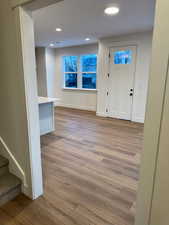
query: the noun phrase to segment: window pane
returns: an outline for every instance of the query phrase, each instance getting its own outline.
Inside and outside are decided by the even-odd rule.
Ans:
[[[82,87],[88,89],[96,89],[96,73],[83,73],[82,76]]]
[[[64,56],[63,58],[64,68],[64,72],[77,72],[78,57],[76,56]]]
[[[67,74],[65,74],[65,87],[72,88],[77,88],[77,74],[73,73],[74,74],[69,73]]]
[[[91,55],[85,55],[81,56],[81,60],[82,72],[96,72],[97,68],[97,55],[93,54],[89,54]]]
[[[132,51],[130,50],[126,50],[128,51],[119,51],[114,53],[114,64],[130,64],[132,60]]]

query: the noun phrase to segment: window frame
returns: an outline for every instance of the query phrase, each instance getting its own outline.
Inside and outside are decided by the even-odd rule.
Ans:
[[[115,51],[113,55],[113,61],[114,65],[118,66],[119,65],[120,66],[124,65],[128,65],[132,64],[133,54],[132,50],[118,50],[120,51]],[[116,64],[116,60],[120,60],[120,58],[118,59],[116,58],[116,54],[120,54],[118,53],[128,54],[128,58],[128,62],[127,63],[123,63],[121,60],[119,63],[117,62]],[[127,58],[127,57],[125,58],[121,59],[124,60]]]
[[[66,85],[66,76],[65,75],[68,74],[77,74],[77,86],[78,88],[78,72],[64,72],[64,90],[65,89],[70,88],[68,87],[66,87],[65,83]],[[69,87],[73,89],[76,89],[76,87]]]
[[[84,91],[82,90],[87,91],[97,91],[97,64],[96,67],[96,71],[92,72],[88,71],[89,72],[83,72],[82,69],[82,64],[81,60],[82,56],[89,55],[96,55],[98,61],[98,55],[95,53],[83,53],[85,54],[75,55],[66,55],[62,56],[62,66],[63,82],[63,89],[68,90],[77,90]],[[63,58],[66,56],[76,56],[78,58],[77,63],[77,72],[65,72],[64,69],[65,67]],[[83,74],[96,74],[96,88],[83,88]],[[66,78],[65,74],[77,74],[77,88],[71,87],[66,87],[66,83],[65,76]]]

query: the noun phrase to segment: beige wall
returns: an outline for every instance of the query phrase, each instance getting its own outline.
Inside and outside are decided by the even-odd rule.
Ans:
[[[155,26],[153,38],[152,59],[149,83],[148,97],[146,114],[144,138],[144,151],[142,156],[141,173],[137,204],[136,225],[168,225],[169,217],[169,199],[168,195],[169,185],[168,173],[169,167],[169,157],[168,153],[169,148],[168,137],[168,98],[168,74],[167,76],[169,53],[169,25],[168,20],[169,4],[169,0],[157,0],[155,23]]]
[[[154,184],[152,200],[152,208],[150,218],[150,225],[158,225],[160,224],[165,225],[169,225],[169,178],[168,174],[169,170],[169,22],[168,24],[169,18],[169,0],[157,0],[157,7],[155,27],[156,27],[154,37],[153,65],[151,65],[155,67],[152,70],[154,77],[154,83],[152,81],[152,85],[154,84],[154,92],[156,89],[156,94],[154,94],[154,102],[158,108],[161,106],[158,102],[162,94],[163,100],[161,102],[162,106],[161,122],[160,129],[156,159],[156,171],[154,179]]]
[[[18,21],[18,11],[12,11],[10,7],[9,0],[1,0],[0,7],[0,28],[1,32],[0,39],[0,69],[1,73],[0,80],[0,100],[1,104],[0,117],[0,135],[8,147],[14,157],[24,172],[25,174],[28,186],[28,193],[31,197],[32,192],[31,185],[31,178],[30,169],[29,154],[28,131],[27,116],[26,109],[25,88],[23,71],[22,62],[18,61],[21,60],[16,56],[21,56],[19,49],[18,39],[16,27],[16,21]],[[6,151],[1,142],[0,153],[6,155]],[[17,173],[12,166],[12,164],[10,164],[12,171]]]
[[[166,93],[164,103],[163,116],[161,126],[161,132],[159,142],[159,149],[157,162],[156,169],[156,175],[154,185],[154,193],[152,201],[151,223],[151,225],[160,225],[158,224],[168,225],[169,221],[169,193],[168,195],[169,187],[169,180],[168,176],[169,166],[169,136],[168,138],[169,132],[169,118],[168,120],[169,110],[169,71],[168,74],[166,89]]]
[[[63,1],[61,0],[10,0],[10,3],[13,8],[19,6],[23,5],[25,6],[27,10],[31,11],[36,10],[41,8],[46,7],[49,5],[55,4],[56,3],[60,1]]]
[[[46,72],[47,74],[46,67],[46,49],[44,48],[36,48],[36,63],[37,75],[38,91],[38,95],[40,96],[47,97],[47,81]]]

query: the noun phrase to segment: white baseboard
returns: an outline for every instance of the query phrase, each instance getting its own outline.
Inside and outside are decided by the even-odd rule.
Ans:
[[[107,117],[106,113],[100,112],[96,112],[96,115],[102,117]]]
[[[144,123],[144,117],[133,117],[132,120],[134,122],[140,123]]]
[[[60,105],[61,104],[61,100],[59,99],[57,99],[54,103],[54,105],[55,107]]]
[[[59,106],[67,108],[79,109],[81,110],[94,111],[95,113],[96,109],[94,109],[91,107],[77,106],[69,104],[68,106],[68,104],[64,104],[60,102],[56,102],[58,103],[54,106]],[[143,123],[144,123],[144,117],[139,117],[133,116],[132,121],[132,122]],[[102,117],[108,117],[107,113],[105,112],[96,112],[96,115]]]
[[[58,107],[57,106],[68,108],[77,109],[83,110],[96,112],[96,108],[95,110],[93,107],[79,106],[69,104],[65,104],[63,103],[59,102],[54,106]]]
[[[143,123],[144,123],[144,117],[135,117],[135,115],[132,119],[132,122]],[[96,112],[96,115],[102,117],[109,117],[106,113],[102,112]]]

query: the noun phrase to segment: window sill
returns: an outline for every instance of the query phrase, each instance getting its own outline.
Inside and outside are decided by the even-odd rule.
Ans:
[[[93,92],[97,92],[97,89],[92,89],[78,88],[61,88],[64,90],[77,91],[86,91]]]

